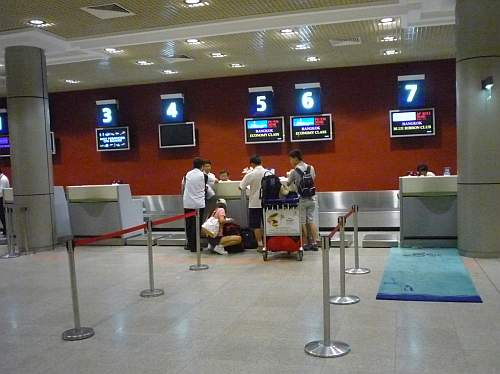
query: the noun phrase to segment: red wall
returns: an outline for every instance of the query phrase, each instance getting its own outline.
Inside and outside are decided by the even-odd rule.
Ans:
[[[444,166],[451,166],[456,172],[455,69],[455,60],[440,61],[277,73],[249,76],[155,84],[52,94],[50,98],[52,128],[56,135],[57,154],[54,158],[54,176],[56,185],[95,184],[109,183],[118,178],[130,183],[134,194],[178,194],[181,177],[189,169],[194,155],[212,159],[215,171],[228,167],[233,179],[238,179],[240,172],[252,154],[259,153],[267,167],[274,167],[282,174],[289,169],[287,152],[297,146],[291,143],[249,146],[244,145],[243,119],[247,112],[248,87],[273,85],[277,102],[277,112],[286,116],[294,113],[294,83],[321,82],[323,111],[334,115],[335,141],[327,142],[298,143],[306,156],[306,160],[316,167],[318,174],[318,187],[322,190],[376,190],[397,188],[399,176],[416,167],[417,163],[428,163],[431,169],[440,173]],[[428,100],[436,110],[437,135],[433,137],[389,139],[388,111],[396,107],[397,75],[425,73]],[[194,149],[160,150],[158,146],[158,128],[160,108],[160,94],[184,92],[188,119],[197,122],[199,145]],[[119,99],[122,123],[131,127],[132,150],[127,152],[97,153],[95,142],[95,100]]]

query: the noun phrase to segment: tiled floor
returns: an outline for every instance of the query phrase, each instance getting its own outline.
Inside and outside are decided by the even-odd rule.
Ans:
[[[371,267],[374,272],[365,276],[351,276],[347,279],[349,292],[360,296],[363,301],[355,306],[332,307],[334,337],[352,344],[352,353],[339,359],[310,358],[303,350],[305,343],[322,337],[321,272],[321,253],[306,253],[303,263],[284,257],[265,263],[254,252],[226,257],[208,256],[204,261],[212,267],[204,272],[189,272],[188,267],[195,259],[180,248],[155,247],[156,285],[165,289],[166,295],[156,299],[141,299],[138,292],[147,287],[147,258],[145,250],[139,247],[107,248],[78,248],[77,265],[82,321],[96,330],[95,338],[79,342],[63,342],[60,336],[63,330],[72,327],[72,313],[66,252],[62,250],[0,261],[0,374],[26,374],[189,373],[287,373],[422,374],[439,373],[500,374],[500,260],[465,260],[485,304],[466,304],[376,301],[375,297],[388,253],[388,249],[362,249],[362,264]],[[338,250],[332,250],[332,290],[338,286]]]

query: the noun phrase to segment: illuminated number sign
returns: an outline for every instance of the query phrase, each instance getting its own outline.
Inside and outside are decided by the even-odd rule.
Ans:
[[[266,143],[279,143],[285,141],[284,128],[284,117],[268,117],[266,118],[248,118],[244,120],[245,129],[245,144]]]
[[[114,99],[110,100],[106,100],[96,101],[97,113],[97,127],[113,127],[119,125],[119,112],[118,101]]]
[[[333,139],[333,130],[331,114],[320,114],[322,115],[306,116],[294,116],[290,117],[290,124],[291,142],[316,141],[325,141]]]
[[[306,83],[304,84],[296,84],[295,88],[296,114],[317,114],[321,113],[321,92],[320,83]]]
[[[434,108],[426,108],[428,109],[408,110],[396,110],[390,111],[390,137],[403,137],[426,136],[430,136],[435,135],[435,121]]]
[[[130,149],[129,134],[129,127],[115,127],[113,128],[96,128],[96,137],[97,151],[115,151],[128,150]]]
[[[261,117],[272,116],[274,113],[274,105],[273,101],[274,97],[273,88],[269,86],[270,87],[255,87],[249,88],[249,115],[253,117]]]
[[[161,123],[180,123],[184,121],[184,95],[180,93],[170,94],[161,95]]]
[[[412,75],[398,76],[398,108],[414,108],[423,107],[426,105],[425,98],[425,75],[421,74],[422,75]]]
[[[8,127],[8,119],[7,110],[5,109],[0,109],[0,135],[8,135],[9,132]]]

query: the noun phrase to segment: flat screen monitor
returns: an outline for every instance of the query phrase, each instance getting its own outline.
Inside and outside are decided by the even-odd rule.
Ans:
[[[291,142],[321,141],[333,140],[333,133],[332,118],[331,114],[319,114],[321,115],[299,116],[290,116],[290,124]]]
[[[247,118],[244,120],[245,140],[245,144],[272,143],[281,143],[285,141],[284,126],[284,117],[269,117],[265,118]]]
[[[101,152],[108,151],[122,151],[130,149],[129,127],[117,127],[113,128],[96,128],[96,141],[97,151]]]
[[[53,131],[50,132],[51,148],[51,152],[53,155],[56,154],[56,149],[55,136]]]
[[[402,137],[435,136],[435,117],[434,108],[424,108],[426,109],[408,110],[394,110],[390,111],[390,138]]]
[[[171,148],[194,147],[196,146],[196,141],[195,126],[194,122],[183,122],[185,123],[165,124],[159,124],[159,147],[163,149],[164,148]]]

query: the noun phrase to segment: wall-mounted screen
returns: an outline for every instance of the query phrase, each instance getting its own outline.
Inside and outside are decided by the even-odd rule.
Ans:
[[[290,116],[290,124],[291,142],[318,141],[323,141],[332,140],[334,135],[333,130],[332,118],[331,114],[320,114],[322,115],[308,116]]]
[[[285,141],[284,126],[284,117],[269,117],[265,118],[248,118],[244,120],[245,140],[245,144],[268,143],[279,143]]]
[[[166,124],[159,124],[159,144],[160,148],[171,148],[192,147],[196,147],[196,139],[195,126],[194,122],[184,122],[186,123]]]
[[[52,154],[56,154],[56,145],[54,132],[51,131],[50,134],[51,148],[51,152]]]
[[[0,135],[7,135],[9,134],[8,123],[8,117],[7,110],[5,109],[0,108]]]
[[[0,157],[10,157],[10,140],[8,136],[0,136]]]
[[[265,87],[255,87],[249,88],[249,115],[253,117],[263,117],[272,116],[274,113],[274,96],[273,87],[269,86]]]
[[[420,108],[426,106],[425,91],[425,74],[420,74],[418,75],[410,75],[398,76],[398,108],[402,109],[409,108]]]
[[[99,127],[114,127],[119,125],[119,112],[118,101],[115,99],[106,100],[96,101],[96,125],[99,129]]]
[[[161,123],[179,123],[184,121],[184,98],[183,94],[179,93],[177,94],[169,94],[161,95]]]
[[[127,127],[116,127],[112,128],[96,128],[96,137],[97,151],[117,151],[128,150],[130,149],[129,128]]]
[[[390,137],[404,137],[427,136],[435,135],[435,117],[434,108],[426,108],[428,109],[408,110],[394,110],[390,111]]]

